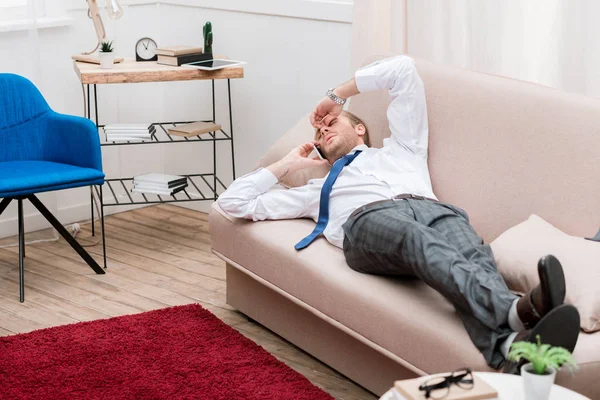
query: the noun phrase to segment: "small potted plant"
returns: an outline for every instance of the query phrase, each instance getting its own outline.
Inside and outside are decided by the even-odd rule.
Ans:
[[[108,42],[102,42],[99,55],[101,68],[108,69],[113,67],[115,57],[113,49],[113,41]]]
[[[548,344],[542,344],[539,335],[536,335],[537,343],[524,342],[522,341],[513,343],[507,358],[512,361],[518,362],[523,359],[530,362],[521,367],[521,375],[523,379],[525,396],[525,400],[547,400],[554,382],[557,370],[564,365],[572,369],[577,367],[572,355],[567,349],[560,347],[554,347]]]

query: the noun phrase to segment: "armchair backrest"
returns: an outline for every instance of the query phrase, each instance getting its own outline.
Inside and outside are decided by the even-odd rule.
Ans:
[[[31,81],[19,75],[4,73],[0,75],[0,130],[21,124],[41,115],[50,110],[49,106],[39,91]]]
[[[1,73],[0,78],[0,161],[9,161],[23,159],[35,160],[43,158],[43,143],[44,137],[40,133],[41,120],[52,111],[42,95],[33,83],[24,77],[15,74]]]

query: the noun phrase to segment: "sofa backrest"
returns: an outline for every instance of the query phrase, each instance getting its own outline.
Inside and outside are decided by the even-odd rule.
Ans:
[[[526,219],[530,214],[535,213],[566,233],[581,236],[593,236],[600,226],[600,101],[592,98],[570,94],[538,85],[447,66],[438,65],[421,60],[415,60],[426,91],[429,127],[429,165],[434,191],[441,201],[448,202],[466,209],[474,226],[488,243],[507,229]],[[365,120],[369,128],[373,146],[380,147],[384,138],[390,135],[386,114],[389,97],[384,91],[359,94],[351,100],[350,110]]]

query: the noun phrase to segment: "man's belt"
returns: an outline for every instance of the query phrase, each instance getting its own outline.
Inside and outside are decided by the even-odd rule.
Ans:
[[[370,208],[376,205],[388,202],[392,202],[396,200],[408,199],[423,200],[427,200],[435,202],[439,202],[437,200],[423,196],[416,195],[412,194],[402,194],[395,196],[391,199],[381,200],[369,203],[365,205],[358,208],[352,212],[349,218],[352,218],[361,212]]]

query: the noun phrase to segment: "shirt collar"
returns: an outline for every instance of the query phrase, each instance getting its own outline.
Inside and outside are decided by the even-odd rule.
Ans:
[[[364,145],[366,144],[361,144],[352,149],[348,154],[348,155],[352,154],[357,151],[360,150],[360,151],[364,151],[368,149],[368,146]]]

